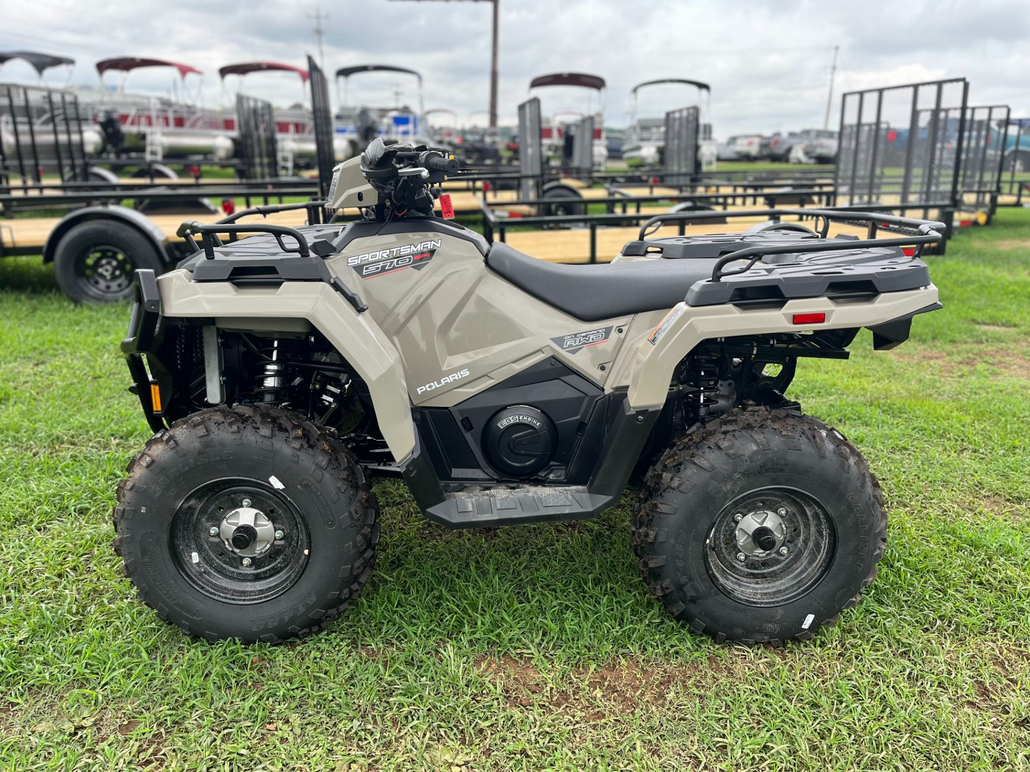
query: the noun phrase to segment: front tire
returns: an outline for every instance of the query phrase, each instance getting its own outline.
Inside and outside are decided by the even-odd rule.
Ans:
[[[213,641],[228,638],[276,643],[323,629],[357,597],[371,576],[379,534],[377,501],[359,465],[342,445],[299,416],[272,407],[208,408],[176,422],[153,437],[129,465],[114,512],[116,535],[114,546],[141,599],[163,619],[190,634]]]
[[[820,626],[836,623],[841,611],[854,606],[874,579],[886,544],[886,519],[880,487],[857,449],[839,433],[816,419],[783,410],[734,411],[693,430],[667,450],[648,475],[634,512],[633,539],[643,579],[674,617],[719,640],[778,644],[791,638],[809,639]]]

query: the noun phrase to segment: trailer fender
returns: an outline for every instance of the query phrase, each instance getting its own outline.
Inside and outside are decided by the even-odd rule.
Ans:
[[[154,247],[162,257],[168,259],[167,238],[161,229],[143,213],[127,207],[114,205],[112,206],[92,206],[77,210],[65,216],[51,232],[47,238],[43,254],[44,263],[53,262],[57,246],[63,236],[73,227],[84,221],[108,219],[126,223],[141,233]]]

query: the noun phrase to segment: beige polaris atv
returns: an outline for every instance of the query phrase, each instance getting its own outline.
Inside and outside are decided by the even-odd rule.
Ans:
[[[769,643],[808,637],[858,601],[885,550],[886,522],[880,488],[859,452],[840,433],[808,415],[787,394],[800,357],[843,359],[860,328],[869,328],[877,350],[905,341],[914,316],[940,307],[920,251],[940,239],[938,223],[850,212],[805,210],[806,223],[771,221],[738,234],[646,239],[650,225],[609,264],[578,266],[542,262],[433,214],[435,190],[458,164],[437,151],[374,141],[363,155],[337,168],[328,209],[359,207],[363,219],[293,228],[270,225],[183,225],[198,252],[163,277],[139,271],[138,298],[123,349],[146,417],[156,434],[133,460],[117,493],[115,546],[142,598],[166,620],[199,637],[277,641],[323,629],[354,600],[371,577],[380,530],[370,478],[378,474],[402,476],[426,518],[451,527],[478,527],[593,517],[621,499],[635,470],[643,477],[632,515],[633,542],[646,586],[678,620],[719,639]],[[887,228],[887,238],[827,237],[831,219]],[[711,217],[709,213],[660,215],[656,223]]]

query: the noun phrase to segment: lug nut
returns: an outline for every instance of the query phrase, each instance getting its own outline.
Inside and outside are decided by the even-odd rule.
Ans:
[[[209,536],[213,537],[218,536],[219,532],[218,528],[214,526],[213,526],[209,528]]]
[[[782,517],[787,515],[787,510],[782,507],[777,510],[777,514]]]
[[[743,519],[743,515],[740,513],[738,513],[733,516],[733,518],[735,522],[739,522]]]
[[[249,557],[245,557],[242,561],[242,565],[245,567],[249,567],[252,563],[252,561]]]
[[[242,506],[245,507],[250,507],[251,505],[251,500],[246,498],[242,500]]]
[[[275,539],[277,540],[281,540],[284,536],[284,532],[281,530],[276,530],[274,534]]]
[[[787,547],[784,546],[779,549],[779,554],[784,557],[788,555],[789,552]]]
[[[738,561],[743,562],[746,560],[746,555],[742,552],[741,552],[736,555]]]

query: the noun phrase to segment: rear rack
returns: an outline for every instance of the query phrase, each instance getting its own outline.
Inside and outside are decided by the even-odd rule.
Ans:
[[[785,214],[822,221],[817,230],[818,239],[787,244],[748,247],[729,253],[718,260],[713,269],[711,281],[718,282],[724,277],[734,276],[747,272],[767,255],[780,254],[817,253],[860,249],[909,246],[915,248],[914,258],[920,257],[924,246],[943,241],[942,231],[947,227],[944,223],[870,212],[840,211],[802,209],[775,209],[720,212],[721,215],[733,217],[754,216],[768,216],[777,221]],[[870,224],[870,235],[874,234],[877,227],[915,230],[915,234],[892,239],[828,239],[829,228],[832,221],[847,222],[864,222]],[[711,212],[664,213],[652,217],[641,226],[638,239],[645,240],[667,222],[687,222],[711,218]],[[726,266],[742,260],[748,261],[744,266],[725,271]]]

